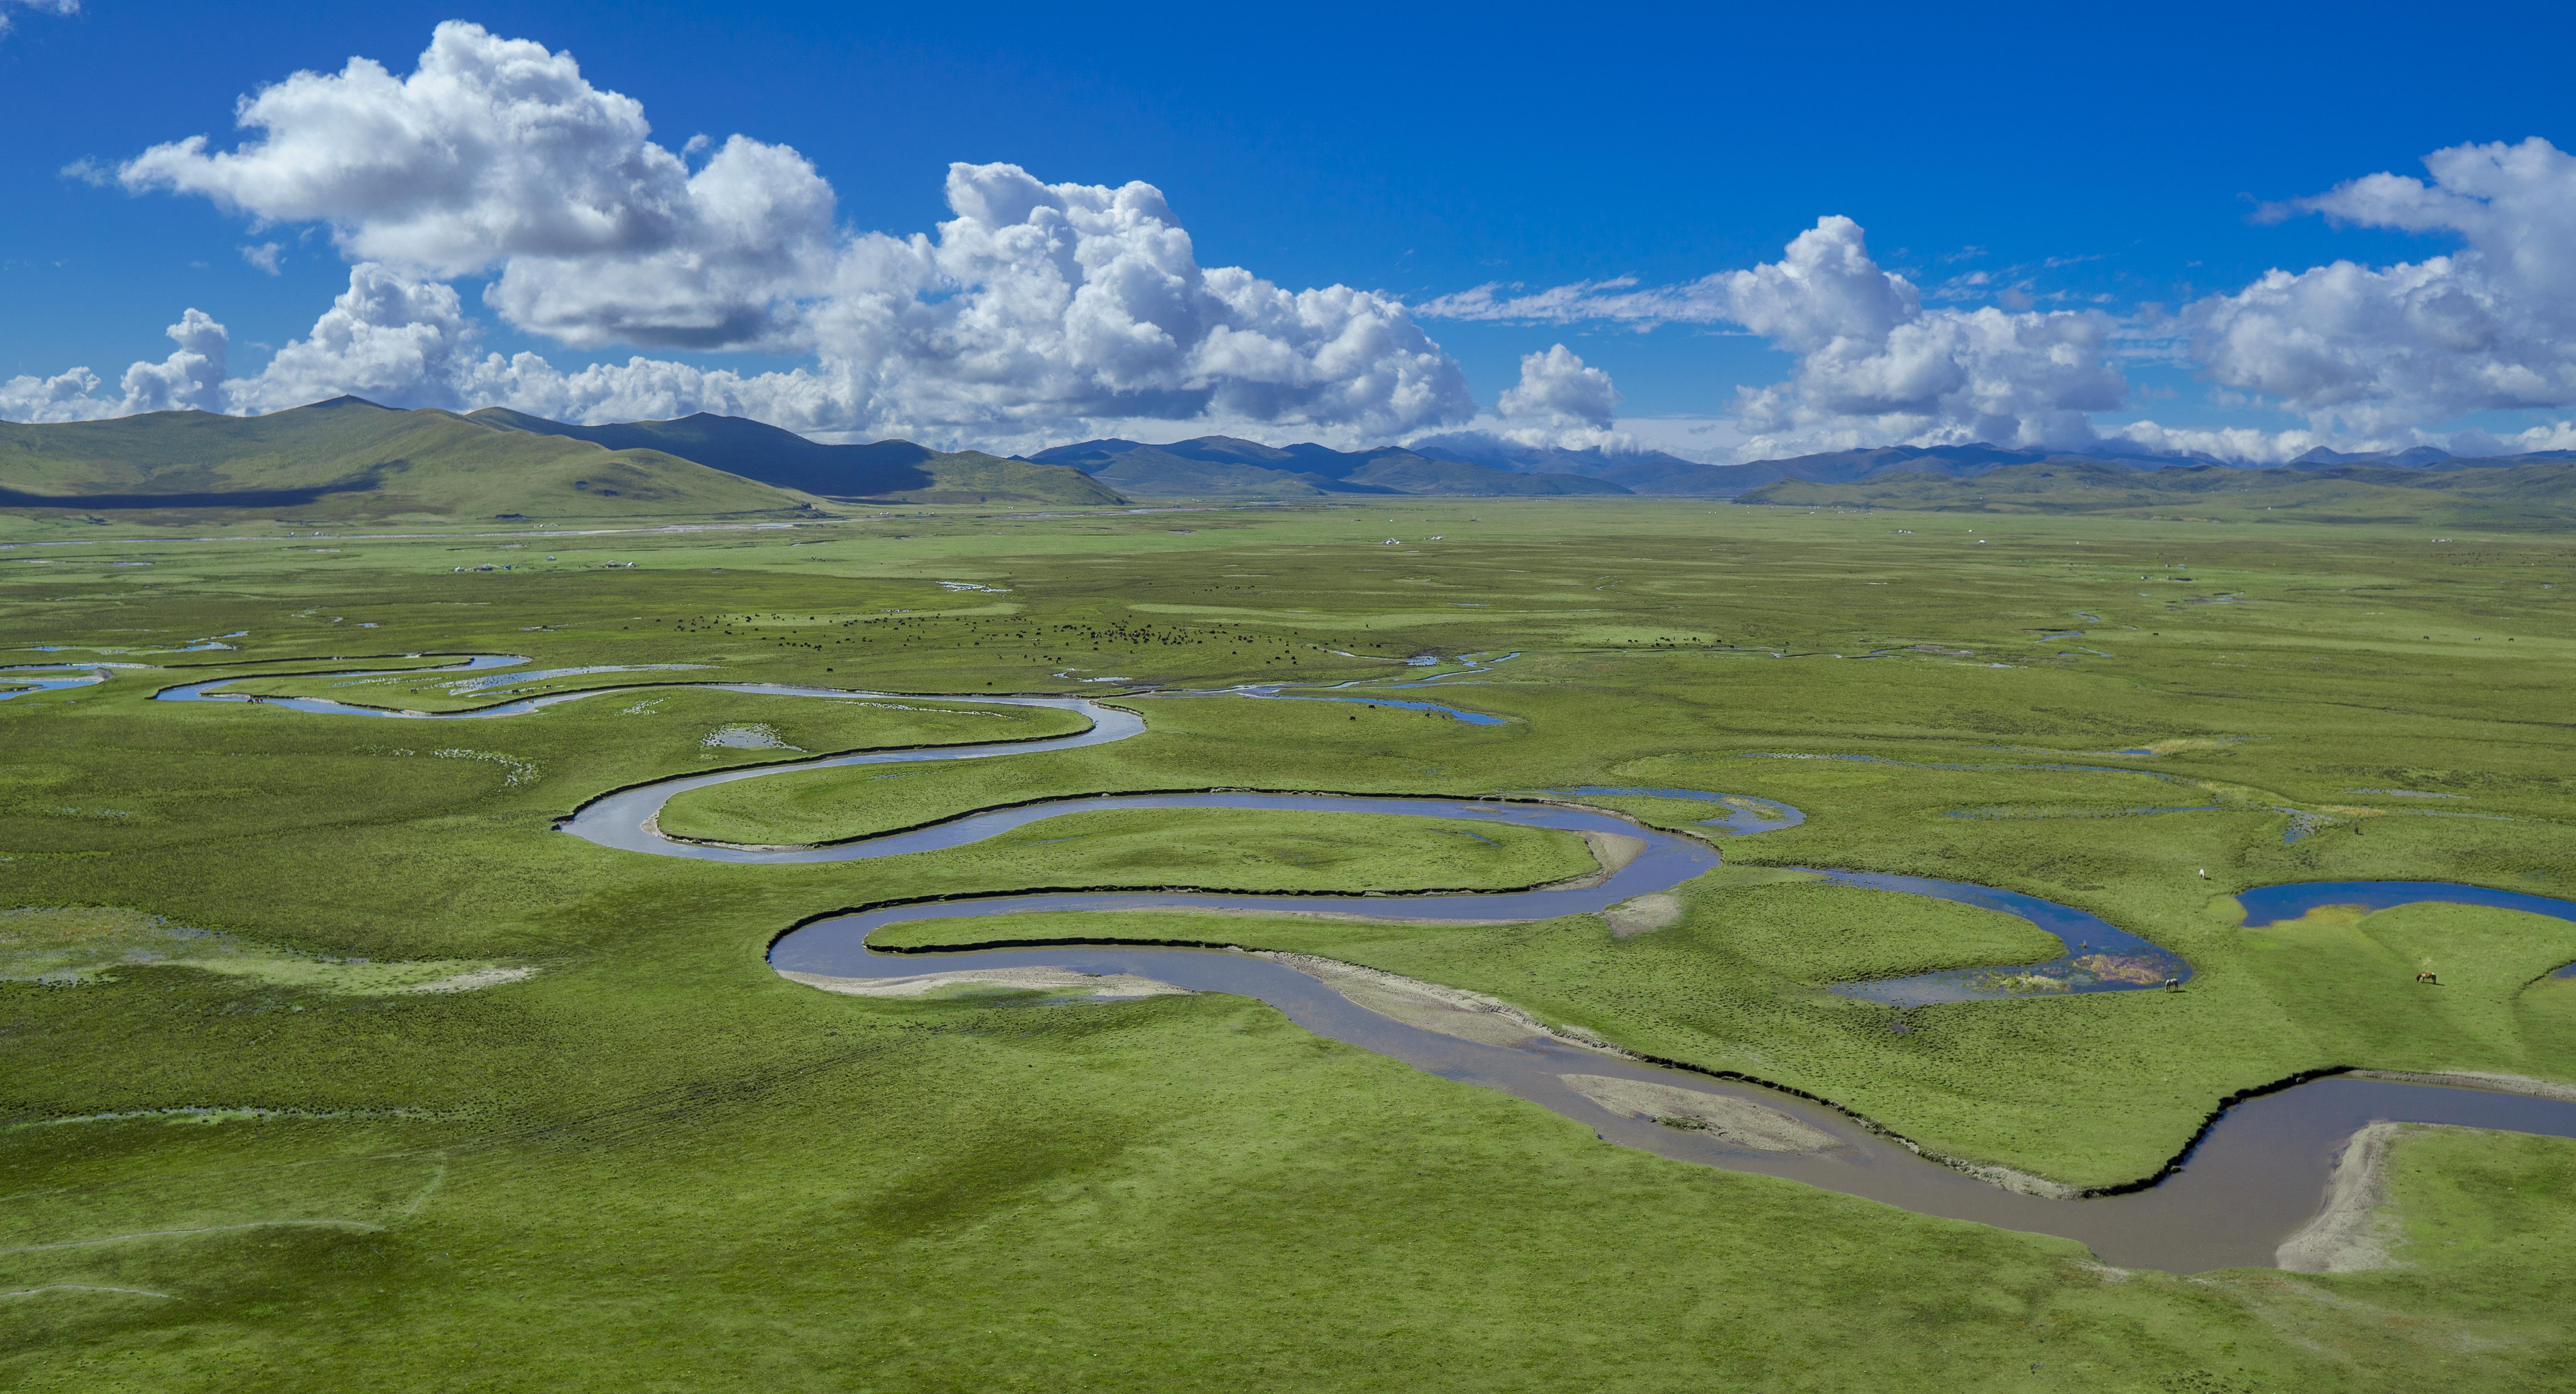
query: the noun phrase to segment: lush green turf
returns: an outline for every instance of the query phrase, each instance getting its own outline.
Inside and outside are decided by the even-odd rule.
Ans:
[[[1600,866],[1574,834],[1467,821],[1394,816],[1227,810],[1126,810],[1069,814],[1017,829],[947,855],[969,876],[1004,884],[1120,888],[1188,887],[1287,892],[1517,888],[1595,874]]]
[[[1596,918],[1441,931],[1227,916],[1217,937],[1325,952],[1500,995],[1657,1052],[1800,1084],[1955,1153],[2085,1182],[2152,1171],[2224,1093],[2319,1064],[2491,1069],[2576,1081],[2576,985],[2539,975],[2576,955],[2576,925],[2438,906],[2242,930],[2227,894],[2284,879],[2402,876],[2576,894],[2566,719],[2576,555],[2555,537],[2047,519],[1904,519],[1728,506],[1480,502],[1029,519],[922,510],[773,530],[296,537],[245,523],[182,537],[28,520],[1,535],[0,575],[7,642],[149,650],[246,630],[234,653],[100,655],[159,667],[0,705],[0,905],[94,910],[9,920],[0,953],[81,983],[0,982],[1,1290],[13,1325],[0,1368],[26,1388],[1166,1388],[2321,1389],[2566,1387],[2562,1278],[2576,1160],[2557,1142],[2400,1145],[2407,1270],[2338,1276],[2103,1274],[2077,1248],[1604,1147],[1568,1119],[1306,1035],[1261,1005],[1207,995],[1082,1008],[828,997],[777,979],[761,952],[790,923],[842,905],[1075,884],[1333,888],[1544,881],[1583,854],[1565,838],[1472,839],[1286,815],[1081,815],[959,851],[838,865],[741,867],[621,855],[549,830],[584,799],[637,780],[788,755],[701,743],[718,727],[759,725],[808,752],[1050,733],[1061,717],[932,701],[856,705],[658,687],[486,722],[420,723],[142,700],[164,684],[265,671],[263,687],[427,709],[474,704],[428,677],[344,688],[311,673],[413,653],[526,653],[530,667],[706,663],[548,683],[805,682],[960,696],[1413,675],[1409,655],[1524,654],[1421,696],[1510,718],[1484,727],[1389,708],[1215,697],[1134,699],[1147,735],[1081,751],[738,782],[673,806],[676,828],[755,842],[848,836],[1035,797],[1213,787],[1474,794],[1620,785],[1762,795],[1807,811],[1802,827],[1735,840],[1675,926],[1619,941]],[[1800,879],[1797,865],[1956,876],[2082,905],[2193,959],[2192,990],[1891,1012],[1824,992],[1841,978],[2044,952],[2017,921]],[[147,917],[218,935],[197,966],[122,961],[154,947]],[[472,992],[404,991],[430,963],[535,969]],[[1689,800],[1604,798],[1665,827],[1715,812]]]
[[[2576,1144],[2568,1140],[2458,1128],[2404,1131],[2392,1151],[2389,1177],[2393,1207],[2405,1223],[2403,1259],[2427,1267],[2452,1271],[2475,1285],[2477,1300],[2510,1305],[2513,1297],[2497,1288],[2536,1271],[2562,1284],[2572,1276],[2562,1238],[2576,1197],[2569,1188],[2576,1175]]]

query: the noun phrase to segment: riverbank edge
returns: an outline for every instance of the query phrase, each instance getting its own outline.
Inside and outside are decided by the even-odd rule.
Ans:
[[[1717,849],[1722,846],[1713,836],[1693,830],[1662,828],[1622,811],[1580,801],[1489,793],[1468,794],[1391,791],[1360,792],[1340,789],[1285,789],[1235,785],[1138,788],[1059,794],[983,805],[923,821],[852,836],[796,844],[745,844],[689,837],[660,829],[658,807],[637,825],[658,839],[676,844],[746,852],[797,852],[825,850],[922,831],[988,813],[1092,799],[1178,795],[1244,795],[1362,799],[1395,799],[1563,808],[1615,819],[1652,833],[1685,838]],[[725,766],[725,771],[760,770],[775,773],[797,766],[849,755],[955,748],[944,744],[861,748],[829,755]],[[551,823],[559,832],[589,807],[609,797],[692,775],[663,777],[631,783],[594,795]],[[1418,895],[1431,892],[1329,891],[1309,894],[1367,895],[1384,894]],[[1008,742],[975,742],[971,744],[1016,744],[1064,737],[1030,737]],[[1549,882],[1517,889],[1576,888],[1561,882]],[[1600,874],[1615,874],[1616,866]]]
[[[1835,1099],[1757,1075],[1634,1050],[1572,1025],[1550,1025],[1516,1004],[1471,991],[1413,979],[1338,960],[1327,960],[1351,969],[1384,976],[1497,1015],[1560,1042],[1640,1063],[1768,1090],[1833,1110],[1862,1128],[1927,1160],[2009,1191],[2055,1201],[2106,1198],[2148,1190],[2178,1172],[2216,1124],[2234,1105],[2325,1078],[2351,1077],[2444,1087],[2480,1088],[2576,1101],[2576,1086],[2525,1077],[2460,1071],[2410,1072],[2340,1064],[2315,1067],[2232,1092],[2218,1100],[2184,1144],[2154,1172],[2122,1182],[2080,1187],[2022,1170],[1936,1150]],[[890,954],[946,954],[1008,949],[1092,947],[1192,948],[1243,953],[1283,961],[1317,957],[1212,940],[1075,937],[986,941],[903,947],[871,947],[871,951]],[[1205,913],[1277,914],[1371,923],[1368,917],[1321,912],[1212,912]],[[779,939],[808,924],[854,912],[845,910],[809,917],[779,934]]]

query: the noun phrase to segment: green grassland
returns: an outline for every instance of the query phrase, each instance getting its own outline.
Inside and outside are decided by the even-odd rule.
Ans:
[[[60,985],[114,981],[120,971],[150,967],[177,967],[275,985],[362,996],[411,991],[459,991],[527,976],[534,970],[471,960],[433,960],[380,963],[365,959],[336,959],[270,948],[112,908],[61,908],[0,911],[0,981]]]
[[[2359,1063],[2399,1069],[2473,1069],[2568,1078],[2572,1025],[2564,990],[2525,997],[2532,980],[2576,956],[2576,924],[2437,905],[2383,912],[2328,940],[2303,925],[2274,931],[2209,930],[2181,942],[2201,973],[2191,992],[2102,995],[1891,1010],[1824,991],[1834,981],[2054,957],[2056,941],[2006,916],[1844,886],[1735,884],[1716,876],[1684,889],[1685,916],[1673,927],[1619,940],[1598,916],[1498,927],[1356,925],[1305,919],[1222,917],[1185,929],[1173,915],[1122,915],[1099,936],[1190,939],[1317,954],[1492,994],[1639,1052],[1764,1079],[1837,1101],[1945,1156],[2005,1164],[2080,1186],[2113,1186],[2151,1174],[2188,1139],[2219,1097],[2305,1071]],[[1059,915],[1047,923],[930,921],[888,933],[885,943],[918,947],[989,939],[1069,937],[1084,932]],[[2443,964],[2444,993],[2411,990],[2417,961]]]
[[[2563,461],[2432,471],[2389,466],[2349,465],[2323,470],[2248,470],[2217,466],[2140,470],[2077,460],[2054,460],[2011,466],[1967,479],[1903,472],[1838,485],[1783,479],[1743,494],[1743,503],[1807,507],[1877,508],[1942,512],[2074,514],[2267,523],[2298,521],[2339,523],[2416,524],[2489,529],[2561,529],[2576,521],[2576,463]]]
[[[100,684],[0,701],[0,908],[0,1043],[0,1286],[12,1325],[0,1376],[22,1389],[652,1388],[2305,1389],[2568,1388],[2562,1256],[2576,1236],[2576,1146],[2552,1139],[2409,1136],[2393,1183],[2408,1267],[2355,1275],[2107,1273],[2078,1247],[1604,1146],[1572,1120],[1307,1034],[1262,1004],[1208,994],[1062,1009],[1012,999],[872,1000],[813,993],[767,971],[764,947],[796,921],[848,905],[1074,884],[1296,889],[1534,884],[1589,863],[1572,839],[1282,814],[1078,814],[966,849],[842,864],[741,866],[623,855],[550,830],[606,789],[794,753],[703,743],[720,726],[758,726],[809,752],[1048,735],[1066,719],[971,698],[1463,673],[1402,694],[1507,718],[1485,727],[1385,706],[1138,695],[1148,733],[1114,745],[949,764],[788,774],[701,791],[668,810],[674,831],[757,843],[848,837],[1032,798],[1206,787],[1525,795],[1588,784],[1699,789],[1793,803],[1803,826],[1736,840],[1672,926],[1618,940],[1595,915],[1514,926],[1388,926],[1280,917],[1098,916],[1095,932],[1301,948],[1488,993],[1650,1051],[1809,1088],[1954,1155],[2091,1184],[2152,1172],[2226,1093],[2321,1064],[2576,1075],[2575,925],[2435,905],[2242,929],[2230,893],[2287,879],[2448,879],[2576,897],[2568,690],[2576,549],[2549,533],[1817,512],[1711,504],[1469,501],[1024,517],[927,507],[771,529],[341,528],[291,539],[256,519],[179,531],[0,519],[0,632],[0,663],[137,662]],[[2080,905],[2191,958],[2191,990],[1889,1009],[1832,996],[1835,981],[2047,952],[2018,920],[1812,881],[1800,865],[1958,877]],[[513,718],[438,724],[146,700],[160,686],[247,673],[254,689],[444,710],[520,695],[318,675],[468,651],[528,654],[529,667],[707,664],[547,682],[639,686]],[[841,704],[655,685],[711,681],[822,683],[955,699]],[[1677,829],[1718,811],[1697,801],[1603,797],[1601,804]],[[453,966],[534,971],[468,991],[415,991]],[[889,933],[928,944],[1006,928],[951,922]]]
[[[1373,815],[1217,810],[1136,810],[1072,814],[990,839],[961,854],[990,863],[996,880],[1111,888],[1167,885],[1290,892],[1438,889],[1508,889],[1586,876],[1600,867],[1573,834],[1450,820]]]

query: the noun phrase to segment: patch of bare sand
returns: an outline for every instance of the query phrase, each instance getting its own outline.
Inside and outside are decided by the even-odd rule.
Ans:
[[[1606,910],[1603,915],[1615,937],[1623,938],[1664,928],[1678,921],[1683,910],[1677,896],[1659,893],[1636,897]]]
[[[2478,1088],[2576,1102],[2576,1086],[2515,1075],[2479,1072],[2416,1072],[2373,1070],[2355,1070],[2348,1077],[2430,1085]]]
[[[1487,1044],[1512,1045],[1547,1036],[1569,1039],[1567,1033],[1553,1030],[1521,1009],[1493,997],[1411,979],[1379,970],[1314,956],[1262,950],[1256,956],[1272,959],[1318,979],[1358,1006],[1420,1029]]]
[[[1633,862],[1649,845],[1646,839],[1628,835],[1587,830],[1579,833],[1601,865],[1604,874],[1614,874]]]
[[[2354,1134],[2339,1157],[2320,1213],[2277,1248],[2274,1266],[2290,1272],[2333,1273],[2369,1271],[2397,1266],[2387,1250],[2397,1231],[2396,1217],[2387,1210],[2386,1167],[2391,1145],[2401,1134],[2423,1126],[2375,1121]]]
[[[1756,1150],[1778,1152],[1813,1152],[1836,1145],[1836,1140],[1829,1134],[1783,1112],[1744,1099],[1696,1091],[1658,1082],[1608,1076],[1568,1074],[1558,1077],[1574,1091],[1610,1112],[1647,1118],[1666,1125],[1706,1133],[1727,1143]]]
[[[851,978],[781,970],[780,977],[829,992],[864,997],[915,997],[955,987],[980,986],[1019,990],[1077,990],[1076,995],[1103,1000],[1140,998],[1160,995],[1187,994],[1189,990],[1146,977],[1122,974],[1097,975],[1050,967],[1032,966],[940,971],[892,978]]]

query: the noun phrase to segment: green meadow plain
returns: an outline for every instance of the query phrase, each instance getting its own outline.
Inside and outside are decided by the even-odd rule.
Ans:
[[[2077,1246],[1603,1145],[1576,1121],[1307,1033],[1261,1002],[1210,994],[1066,1007],[1026,993],[867,1000],[807,990],[765,967],[766,945],[797,922],[842,906],[1062,886],[1354,891],[1541,884],[1593,865],[1571,835],[1420,820],[1152,810],[1072,815],[966,848],[861,863],[746,866],[628,855],[550,830],[587,799],[647,779],[827,752],[1061,735],[1072,717],[974,702],[998,694],[1102,695],[1145,716],[1134,740],[998,759],[786,773],[683,795],[662,818],[674,834],[758,844],[843,839],[1045,797],[1208,788],[1533,796],[1588,786],[1716,791],[1795,804],[1802,826],[1732,839],[1670,927],[1620,939],[1600,917],[1449,928],[1168,913],[897,925],[887,942],[1188,937],[1311,952],[1486,993],[1639,1050],[1822,1094],[1939,1153],[2095,1187],[2152,1175],[2234,1092],[2331,1066],[2575,1077],[2576,923],[2432,905],[2243,928],[2232,892],[2295,879],[2436,879],[2576,897],[2575,545],[2540,532],[1483,499],[1021,515],[931,508],[766,525],[365,529],[241,520],[181,531],[0,518],[2,663],[114,662],[106,682],[0,700],[0,1377],[10,1389],[1891,1389],[2196,1391],[2576,1388],[2564,1293],[2576,1240],[2576,1141],[2442,1130],[2401,1139],[2389,1182],[2399,1267],[2349,1274],[2119,1272]],[[2190,989],[1891,1009],[1830,994],[1835,981],[2048,953],[2017,919],[1808,878],[1811,865],[1967,879],[2083,907],[2188,957]],[[164,686],[239,675],[235,689],[447,712],[554,690],[619,689],[522,716],[434,723],[147,699]],[[1403,696],[1505,718],[1477,726],[1389,705],[1184,694],[1236,685],[1414,678],[1460,674]],[[1712,812],[1693,800],[1607,794],[1587,800],[1674,829]],[[914,696],[815,700],[679,686],[710,681],[811,684]],[[493,674],[345,675],[472,653],[528,655]]]

